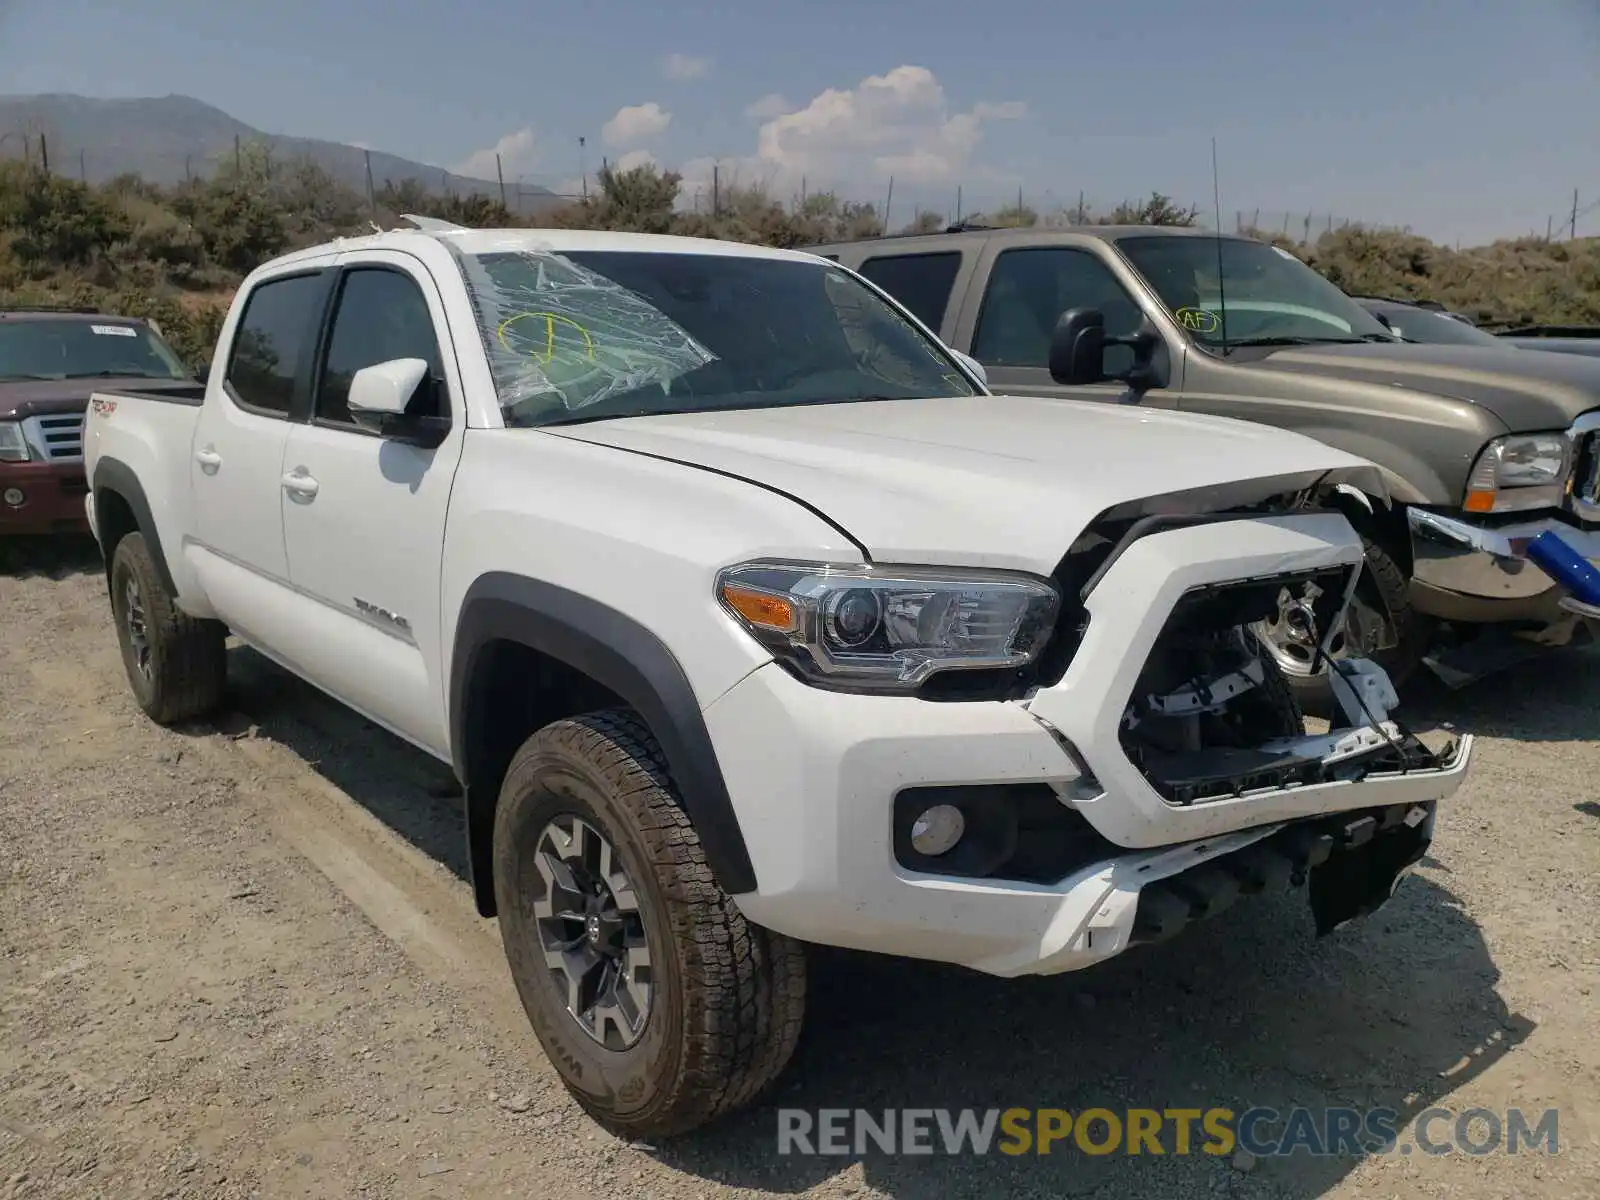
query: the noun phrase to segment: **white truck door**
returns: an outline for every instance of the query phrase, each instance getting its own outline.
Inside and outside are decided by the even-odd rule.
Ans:
[[[440,612],[440,574],[448,499],[462,450],[466,419],[461,378],[440,291],[422,260],[398,251],[366,251],[341,258],[325,352],[313,381],[311,420],[291,427],[283,467],[285,480],[302,482],[284,491],[284,530],[291,581],[297,590],[319,602],[316,618],[303,625],[295,658],[324,689],[393,731],[448,761],[449,752]],[[349,384],[356,370],[398,358],[421,358],[429,364],[431,414],[451,418],[443,443],[430,450],[384,437],[355,425],[346,406]]]
[[[218,615],[249,640],[269,640],[272,614],[289,580],[282,524],[282,461],[297,397],[305,392],[300,378],[314,354],[318,319],[329,281],[318,266],[302,266],[252,285],[230,334],[225,330],[226,361],[214,363],[210,385],[195,428],[190,471],[198,552],[192,555],[199,578]]]

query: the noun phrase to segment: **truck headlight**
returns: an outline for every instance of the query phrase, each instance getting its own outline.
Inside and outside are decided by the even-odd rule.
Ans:
[[[1496,513],[1558,507],[1563,503],[1567,478],[1571,468],[1571,446],[1568,438],[1562,433],[1512,434],[1491,441],[1480,454],[1468,478],[1464,508],[1471,513]]]
[[[813,684],[851,690],[909,692],[940,671],[1018,668],[1035,661],[1049,639],[1062,601],[1052,582],[1030,576],[987,572],[756,561],[730,568],[718,575],[717,596],[722,604],[750,633]]]
[[[25,462],[30,460],[30,449],[24,437],[20,424],[14,421],[0,421],[0,461],[15,462]]]

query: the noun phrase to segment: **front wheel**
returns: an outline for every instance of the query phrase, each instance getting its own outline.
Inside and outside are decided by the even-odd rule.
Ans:
[[[1366,560],[1343,626],[1333,634],[1328,656],[1337,661],[1355,657],[1370,658],[1384,668],[1398,689],[1416,673],[1428,648],[1433,628],[1432,620],[1411,607],[1407,576],[1381,543],[1363,535]],[[1298,617],[1294,600],[1286,594],[1276,614],[1258,628],[1263,641],[1305,711],[1324,716],[1338,711],[1328,679],[1327,663],[1316,652],[1316,637]]]
[[[500,792],[493,834],[494,882],[501,934],[515,984],[535,1033],[569,1091],[590,1114],[623,1137],[668,1136],[696,1128],[753,1100],[785,1067],[798,1040],[806,998],[803,948],[791,939],[748,923],[714,879],[649,729],[629,711],[608,711],[556,722],[534,733],[515,755]]]

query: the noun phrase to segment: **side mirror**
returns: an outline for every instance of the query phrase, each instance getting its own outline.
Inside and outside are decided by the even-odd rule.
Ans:
[[[1058,320],[1050,342],[1048,366],[1053,380],[1065,386],[1082,386],[1105,381],[1104,356],[1105,338],[1103,313],[1096,309],[1076,308],[1065,311]]]
[[[412,416],[409,410],[421,391],[431,385],[428,363],[420,358],[401,358],[362,368],[352,376],[346,405],[357,425],[395,441],[430,449],[439,446],[451,427],[448,419],[435,416]]]
[[[1147,316],[1137,330],[1129,336],[1106,337],[1103,313],[1097,309],[1077,308],[1065,311],[1058,321],[1050,343],[1049,366],[1052,379],[1065,386],[1080,386],[1112,380],[1126,383],[1135,402],[1143,392],[1166,385],[1168,381],[1167,357],[1160,333]],[[1104,363],[1105,349],[1111,346],[1127,346],[1133,351],[1133,363],[1124,370],[1107,374]]]
[[[211,366],[209,359],[201,358],[194,363],[192,374],[197,381],[203,384],[208,383]]]
[[[949,352],[977,378],[987,388],[988,382],[985,368],[974,358],[962,352],[953,349]]]

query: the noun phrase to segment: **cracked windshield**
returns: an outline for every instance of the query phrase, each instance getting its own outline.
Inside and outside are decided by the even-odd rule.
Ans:
[[[541,425],[636,415],[974,394],[975,389],[941,347],[858,280],[829,265],[757,256],[574,250],[563,254],[510,251],[462,257],[462,268],[480,315],[480,328],[508,424]]]

